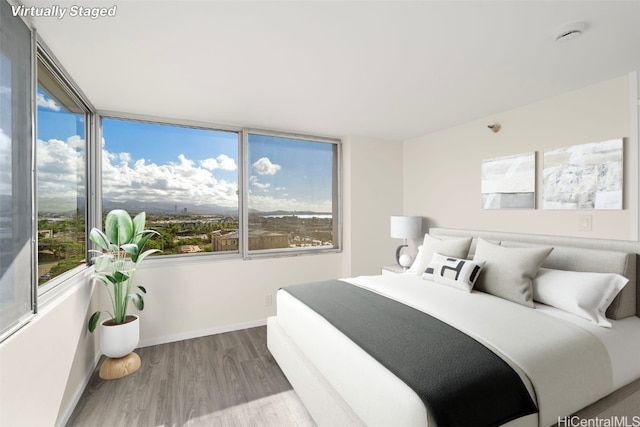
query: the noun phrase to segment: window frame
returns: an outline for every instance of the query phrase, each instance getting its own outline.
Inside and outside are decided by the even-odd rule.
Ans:
[[[173,254],[147,258],[151,265],[160,259],[164,262],[190,262],[237,259],[249,260],[259,258],[287,257],[326,253],[341,253],[343,247],[342,228],[342,141],[337,138],[243,127],[224,125],[199,121],[175,119],[157,116],[127,113],[109,110],[97,110],[96,141],[103,141],[103,119],[112,119],[207,130],[233,132],[238,133],[238,193],[239,231],[238,252],[228,253],[223,252],[217,253],[213,252]],[[249,133],[254,134],[334,144],[336,148],[334,152],[333,191],[333,211],[336,242],[333,247],[291,248],[256,250],[249,251],[248,244],[249,235],[248,218],[248,178],[249,174],[248,155],[248,137]],[[94,210],[97,227],[102,227],[102,149],[97,149],[92,160],[95,161],[93,178],[101,183],[95,191],[96,196]]]
[[[37,33],[36,29],[28,19],[20,17],[20,22],[28,33],[23,40],[19,32],[23,32],[22,28],[14,32],[15,27],[10,24],[3,28],[6,32],[1,36],[10,39],[19,40],[15,43],[7,43],[8,50],[1,51],[2,56],[8,59],[11,65],[11,138],[11,147],[12,163],[11,167],[12,191],[11,195],[13,204],[13,188],[16,178],[13,167],[14,147],[14,136],[13,127],[16,121],[14,108],[18,103],[22,107],[28,107],[26,114],[19,116],[19,120],[27,123],[30,129],[24,129],[24,135],[20,134],[20,140],[29,144],[24,167],[29,170],[19,177],[18,184],[25,184],[29,181],[30,192],[29,197],[25,199],[25,205],[29,205],[30,224],[27,224],[32,236],[26,237],[24,247],[28,247],[29,260],[19,267],[24,269],[28,263],[30,267],[30,273],[23,276],[30,281],[21,290],[25,297],[28,293],[29,298],[12,304],[7,304],[4,308],[10,315],[11,323],[7,325],[0,324],[0,344],[6,340],[30,322],[36,316],[38,303],[37,286],[34,256],[36,249],[33,233],[33,217],[35,210],[34,177],[35,158],[34,157],[36,141],[35,132],[35,123],[36,59]],[[19,63],[15,56],[24,52],[15,52],[17,45],[23,43],[28,46],[28,63],[18,71],[24,71],[28,69],[29,75],[25,82],[28,86],[28,93],[19,101],[15,101],[13,96],[15,71],[13,65]],[[1,14],[2,21],[11,16],[3,10]],[[0,7],[4,8],[11,7],[12,3],[7,2]],[[11,264],[16,261],[15,252]],[[13,228],[13,216],[11,220]],[[16,287],[14,282],[14,292]]]
[[[333,253],[342,253],[342,185],[341,181],[342,173],[342,166],[341,151],[342,143],[341,139],[320,136],[252,128],[243,128],[243,183],[242,192],[243,206],[241,223],[245,226],[240,230],[243,259],[296,256],[308,254]],[[336,242],[333,247],[286,248],[253,250],[249,250],[249,178],[250,166],[248,160],[249,134],[277,137],[332,144],[336,147],[333,159],[334,170],[332,172],[332,200],[333,232]]]
[[[97,114],[98,120],[98,140],[103,141],[103,119],[110,119],[153,124],[214,131],[231,132],[236,133],[238,137],[238,193],[240,193],[242,176],[241,171],[242,156],[241,152],[242,138],[242,128],[237,126],[221,125],[191,120],[183,120],[154,116],[119,112],[107,110],[98,110]],[[186,258],[190,261],[210,261],[212,257],[223,259],[238,259],[242,253],[240,247],[238,252],[229,253],[227,252],[215,253],[210,252],[175,254],[148,257],[145,262],[154,263],[160,259],[164,262],[183,262]],[[96,213],[98,227],[102,227],[102,202],[103,198],[102,189],[102,150],[98,149],[95,156],[95,179],[100,182],[99,189],[96,193]],[[240,194],[238,200],[238,214],[240,223],[242,214]]]
[[[99,182],[92,175],[92,162],[96,145],[96,116],[95,109],[86,96],[70,76],[42,39],[37,35],[34,47],[33,60],[34,60],[33,69],[34,92],[33,99],[33,177],[32,184],[34,193],[33,200],[34,207],[33,230],[34,247],[33,252],[33,272],[34,290],[41,302],[46,302],[67,289],[67,284],[72,278],[85,272],[90,265],[89,251],[90,247],[89,234],[90,230],[96,223],[91,208],[96,190],[99,186]],[[37,146],[38,132],[37,109],[37,87],[39,86],[38,65],[40,61],[70,98],[85,112],[85,160],[84,164],[85,182],[85,264],[77,266],[53,278],[42,285],[38,287],[38,256],[37,252],[38,232],[38,205],[37,182],[38,178],[37,167]]]

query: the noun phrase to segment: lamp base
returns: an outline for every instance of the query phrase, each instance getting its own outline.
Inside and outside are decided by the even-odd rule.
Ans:
[[[400,265],[400,260],[401,252],[402,248],[407,247],[409,246],[406,244],[402,244],[404,245],[399,245],[396,250],[396,260],[397,264],[403,267],[401,263]]]
[[[399,263],[403,268],[404,271],[407,271],[411,266],[413,262],[413,257],[412,259],[411,255],[405,253],[400,256]]]

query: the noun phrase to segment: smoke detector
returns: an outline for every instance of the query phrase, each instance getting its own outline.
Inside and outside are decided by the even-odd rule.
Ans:
[[[582,22],[569,22],[571,23],[564,24],[560,26],[554,30],[554,40],[557,42],[565,42],[576,38],[580,36],[585,31],[587,27],[586,23]]]

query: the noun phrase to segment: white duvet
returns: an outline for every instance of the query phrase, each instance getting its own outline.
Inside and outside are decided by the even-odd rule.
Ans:
[[[640,344],[628,345],[630,335],[637,337],[640,332],[640,317],[615,322],[612,329],[593,327],[581,319],[557,319],[564,315],[546,307],[534,310],[479,292],[467,293],[423,280],[413,274],[358,277],[346,280],[355,285],[367,288],[435,316],[472,336],[505,358],[520,375],[539,407],[539,413],[517,420],[509,425],[545,426],[556,423],[559,417],[568,415],[594,402],[617,388],[640,377]],[[347,338],[339,333],[321,317],[286,292],[280,291],[277,296],[278,308],[277,322],[280,327],[367,425],[427,425],[429,417],[422,402],[412,390]]]

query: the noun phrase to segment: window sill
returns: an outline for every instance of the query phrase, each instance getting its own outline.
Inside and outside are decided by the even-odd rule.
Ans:
[[[49,282],[38,289],[38,297],[37,302],[38,312],[45,310],[51,305],[56,303],[64,294],[81,286],[85,286],[89,285],[89,280],[94,268],[87,266],[79,266],[53,279]]]

